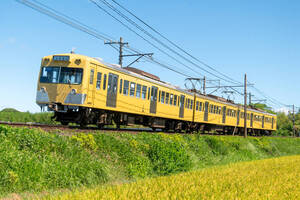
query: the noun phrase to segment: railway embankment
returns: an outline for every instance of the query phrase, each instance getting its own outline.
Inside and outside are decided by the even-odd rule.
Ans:
[[[83,186],[90,187],[104,184],[129,182],[148,177],[162,176],[236,162],[245,161],[300,154],[300,138],[251,137],[245,138],[239,137],[187,135],[156,133],[141,133],[137,134],[110,132],[75,133],[71,136],[62,134],[60,129],[47,132],[40,129],[19,128],[0,125],[0,198],[13,193],[23,196],[60,190],[77,188]]]

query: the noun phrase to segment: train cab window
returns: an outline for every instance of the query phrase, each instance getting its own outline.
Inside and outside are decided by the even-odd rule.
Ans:
[[[148,89],[148,101],[150,98],[150,86]]]
[[[96,89],[98,89],[99,90],[101,86],[101,82],[102,74],[103,73],[99,72],[97,74]]]
[[[126,95],[128,95],[129,91],[129,81],[125,80],[124,81],[123,94]]]
[[[136,83],[132,82],[130,84],[130,96],[134,96],[135,92]]]
[[[90,74],[90,84],[93,84],[94,74],[94,69],[91,69]]]
[[[107,89],[106,88],[107,75],[105,73],[104,75],[103,86],[103,90]]]
[[[139,84],[137,84],[136,93],[136,97],[139,98],[141,97],[141,85]]]
[[[170,94],[170,105],[173,105],[173,94]]]
[[[59,75],[59,83],[70,84],[80,84],[82,79],[82,69],[75,68],[61,67]]]
[[[174,106],[178,105],[177,104],[177,95],[174,95]]]
[[[146,99],[147,86],[142,86],[142,98],[145,99]]]
[[[120,79],[120,83],[119,92],[121,95],[122,91],[122,87],[123,81],[124,80]]]
[[[166,104],[169,104],[169,93],[166,93]]]
[[[41,76],[40,78],[40,82],[43,83],[58,83],[58,77],[60,69],[60,67],[44,67],[43,66]]]
[[[161,93],[161,103],[164,103],[165,99],[165,92],[163,90]]]

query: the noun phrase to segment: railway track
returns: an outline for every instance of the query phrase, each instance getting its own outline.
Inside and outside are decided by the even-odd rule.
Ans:
[[[30,122],[25,123],[19,122],[10,122],[0,121],[0,125],[6,125],[16,127],[17,127],[40,128],[45,131],[52,131],[59,130],[61,131],[57,134],[64,135],[71,135],[75,133],[81,132],[85,132],[88,133],[97,131],[125,133],[125,132],[129,133],[136,134],[143,132],[148,132],[153,133],[158,132],[162,132],[162,130],[158,129],[154,131],[150,128],[123,128],[119,129],[107,127],[100,129],[96,127],[90,126],[83,128],[79,126],[56,125],[43,124]],[[212,135],[233,136],[240,136],[238,135],[233,135],[215,134],[209,133],[211,134],[205,133],[206,134],[201,133],[201,135]],[[267,136],[270,137],[289,137],[287,136]],[[248,135],[251,137],[265,137],[263,136],[252,136]],[[167,132],[167,134],[174,134],[174,132]],[[183,134],[189,134],[187,133],[180,133]]]
[[[43,124],[30,122],[25,123],[17,122],[10,122],[0,121],[0,125],[7,125],[15,127],[21,127],[36,128],[40,128],[43,130],[47,131],[56,130],[60,130],[68,132],[86,132],[97,131],[116,132],[128,132],[132,133],[149,132],[153,132],[153,130],[149,128],[122,128],[120,129],[105,127],[101,129],[99,129],[96,127],[89,126],[84,128],[83,128],[79,126],[56,125]]]

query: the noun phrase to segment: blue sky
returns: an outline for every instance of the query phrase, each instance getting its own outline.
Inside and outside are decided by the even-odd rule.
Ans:
[[[123,5],[163,34],[196,57],[236,80],[243,81],[244,73],[247,73],[249,81],[266,94],[286,104],[294,104],[299,105],[300,91],[299,77],[300,73],[300,61],[299,57],[300,49],[300,1],[294,0],[285,1],[279,0],[244,0],[230,0],[226,1],[216,0],[173,1],[169,0],[157,1],[119,0],[118,2]],[[35,103],[36,89],[41,58],[46,55],[70,52],[72,48],[76,48],[76,53],[102,58],[107,62],[118,63],[118,55],[116,51],[99,40],[54,20],[12,0],[1,1],[0,14],[0,87],[1,91],[0,108],[13,107],[23,111],[38,112],[39,108]],[[197,69],[199,74],[194,73],[162,54],[100,10],[87,0],[47,0],[39,1],[67,15],[75,18],[92,27],[117,39],[121,36],[133,47],[145,52],[154,52],[154,57],[180,69],[184,72],[195,76],[206,75],[203,71]],[[185,78],[155,65],[142,61],[133,66],[157,75],[163,80],[183,87]],[[253,90],[254,98],[263,98]],[[130,63],[131,59],[125,59],[124,63]],[[236,95],[235,100],[240,101],[240,97]],[[283,107],[277,104],[277,108]]]

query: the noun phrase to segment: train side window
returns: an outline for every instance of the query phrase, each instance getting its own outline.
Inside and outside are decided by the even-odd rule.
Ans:
[[[165,97],[165,93],[166,92],[162,91],[161,96],[161,103],[164,103]]]
[[[198,110],[199,106],[199,102],[197,100],[196,103],[196,109],[194,110]]]
[[[200,102],[199,107],[199,111],[202,111],[202,105],[203,107],[202,102]]]
[[[146,99],[147,86],[142,86],[142,98],[145,99]]]
[[[174,106],[178,105],[177,104],[177,95],[174,95]]]
[[[166,104],[169,104],[169,93],[166,93]]]
[[[124,80],[120,79],[120,85],[119,92],[121,95],[122,91],[122,87],[123,81]]]
[[[159,91],[159,95],[158,102],[160,102],[161,96],[161,91]]]
[[[132,82],[130,84],[130,96],[134,96],[135,92],[136,83]]]
[[[94,74],[94,69],[91,69],[90,74],[90,84],[93,84]]]
[[[173,105],[173,94],[170,94],[170,105]]]
[[[141,85],[139,84],[137,84],[136,95],[137,98],[140,98],[141,96]]]
[[[219,114],[221,114],[221,106],[219,106]]]
[[[189,108],[190,106],[190,99],[188,99],[186,107]]]
[[[193,106],[194,100],[191,100],[190,109],[193,109]]]
[[[150,98],[150,86],[148,89],[148,101]]]
[[[99,90],[101,86],[101,82],[102,74],[103,73],[99,72],[97,74],[96,89],[98,89]]]
[[[128,95],[129,91],[129,81],[125,80],[124,81],[123,94],[126,95]]]
[[[106,84],[107,76],[108,75],[104,74],[103,86],[103,90],[107,89],[106,88]]]

